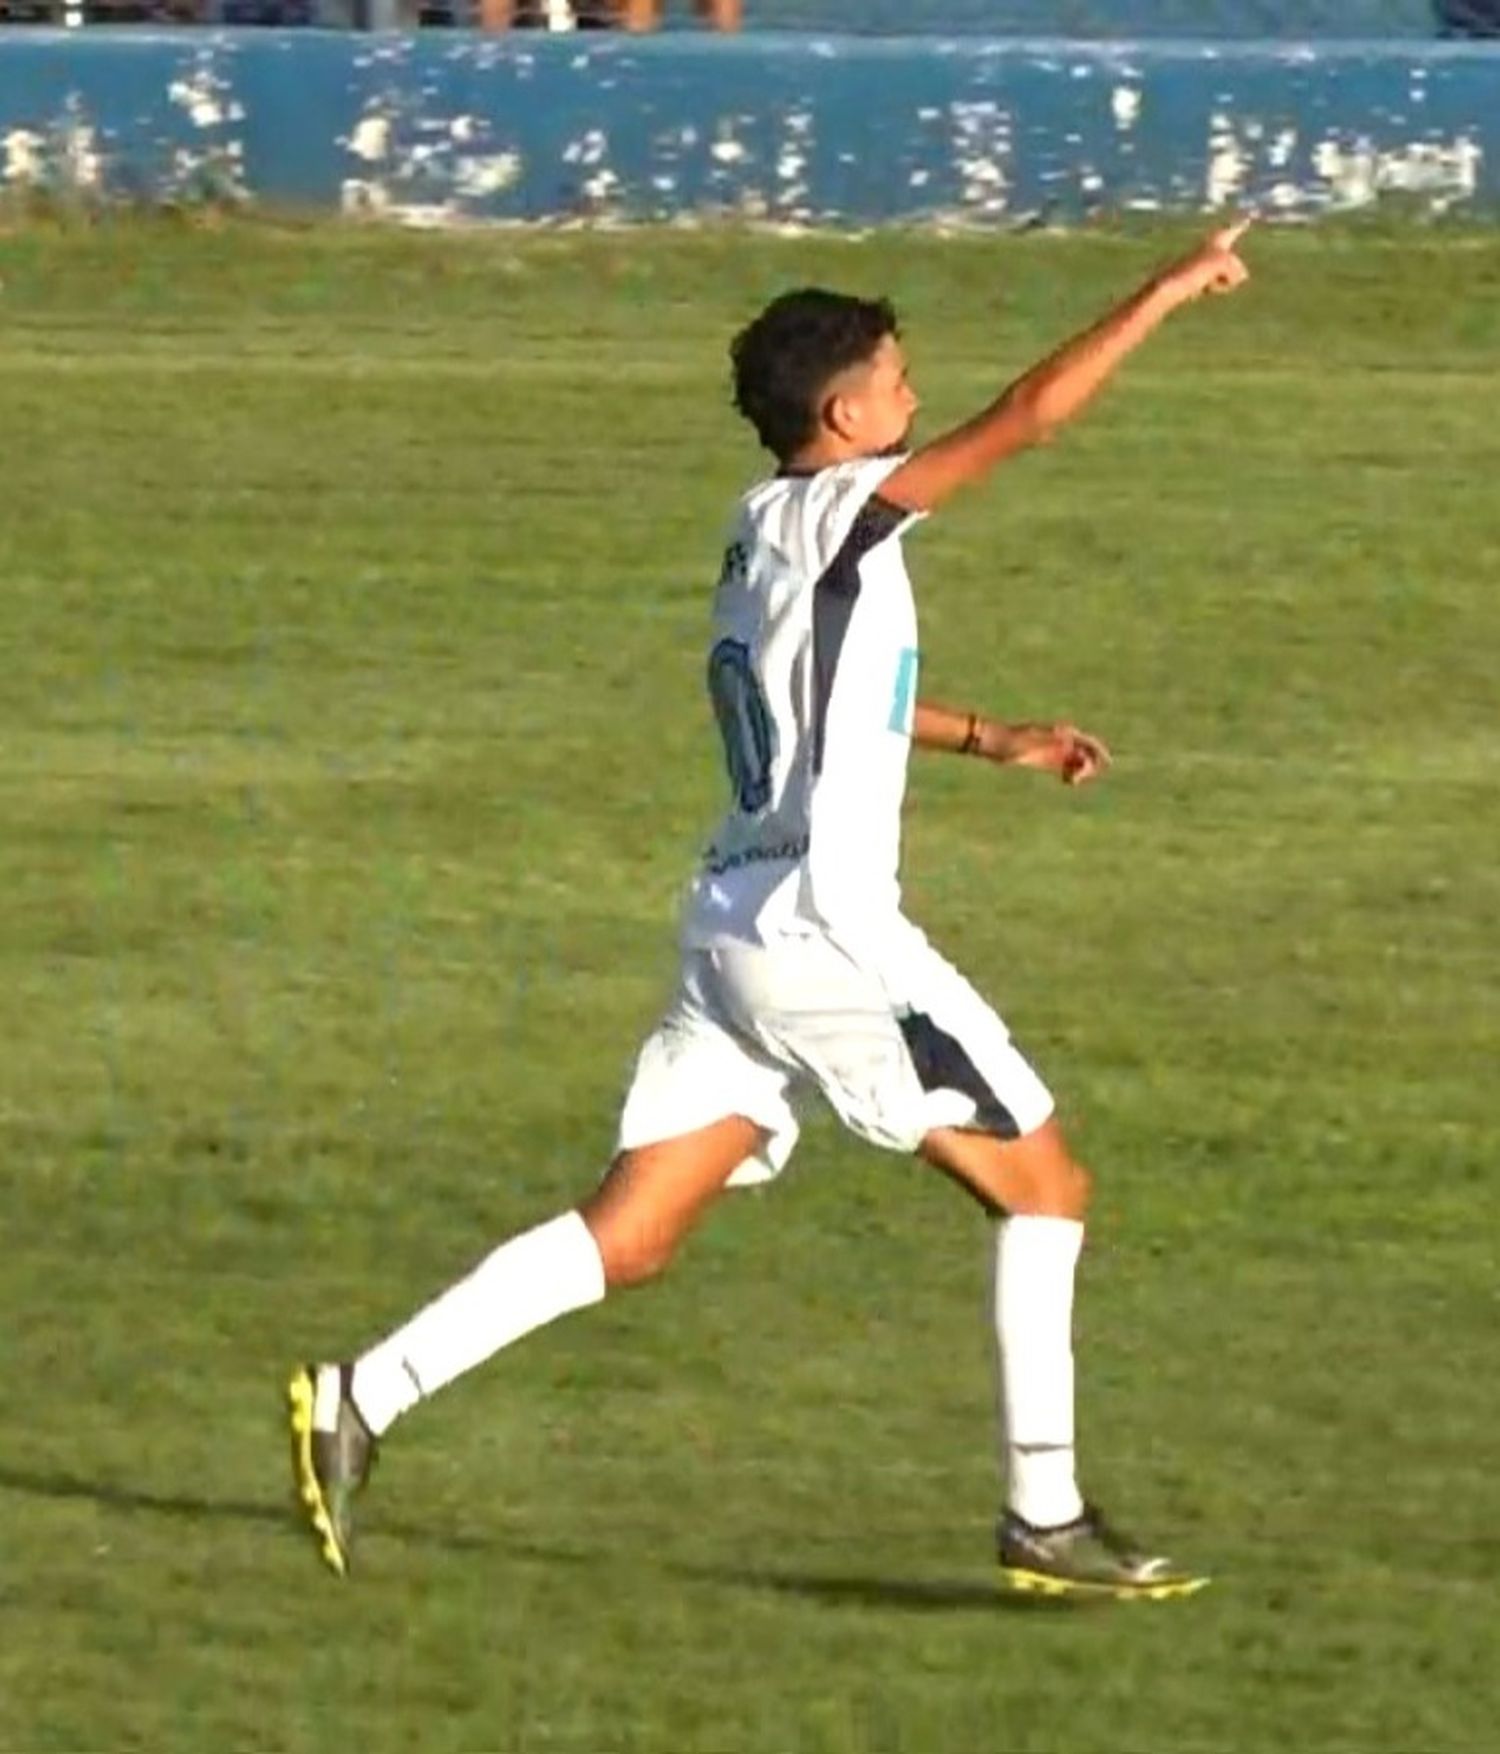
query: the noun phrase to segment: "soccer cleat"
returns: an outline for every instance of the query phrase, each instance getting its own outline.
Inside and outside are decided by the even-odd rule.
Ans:
[[[1164,1557],[1145,1554],[1135,1543],[1109,1526],[1097,1509],[1086,1505],[1081,1517],[1056,1528],[1036,1528],[1008,1509],[1001,1518],[996,1535],[1002,1579],[1012,1591],[1042,1596],[1126,1600],[1163,1600],[1195,1594],[1209,1583],[1209,1577],[1187,1573]]]
[[[288,1394],[294,1482],[301,1507],[317,1537],[324,1562],[340,1577],[349,1575],[353,1500],[364,1485],[379,1447],[351,1398],[352,1367],[344,1363],[301,1366],[290,1379]]]

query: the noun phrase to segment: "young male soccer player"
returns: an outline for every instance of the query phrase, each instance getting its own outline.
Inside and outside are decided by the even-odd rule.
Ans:
[[[1089,782],[1109,763],[1102,743],[1068,724],[1009,724],[917,699],[917,621],[899,537],[915,520],[1074,417],[1166,316],[1203,295],[1243,284],[1240,224],[1220,231],[1018,380],[978,415],[919,450],[907,449],[916,405],[890,305],[810,289],[777,298],[733,342],[735,401],[780,467],[743,497],[716,593],[706,677],[730,780],[730,807],[703,859],[685,911],[680,987],[639,1056],[609,1173],[578,1207],[508,1240],[403,1326],[350,1363],[300,1368],[289,1385],[295,1481],[326,1561],[340,1575],[349,1569],[352,1499],[365,1480],[377,1437],[421,1400],[537,1327],[660,1273],[688,1229],[725,1186],[774,1177],[798,1136],[791,1097],[816,1087],[852,1132],[883,1148],[915,1154],[969,1188],[993,1216],[996,1324],[1007,1459],[1007,1495],[996,1533],[1002,1577],[1017,1589],[1130,1597],[1186,1594],[1206,1581],[1123,1538],[1079,1495],[1074,1462],[1072,1298],[1089,1185],[1052,1114],[1052,1098],[986,1002],[899,911],[899,818],[910,743]]]

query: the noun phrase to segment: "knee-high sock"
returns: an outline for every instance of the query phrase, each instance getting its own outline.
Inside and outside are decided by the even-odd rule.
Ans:
[[[352,1387],[354,1401],[366,1423],[377,1436],[419,1401],[530,1332],[574,1310],[603,1300],[606,1288],[603,1264],[592,1236],[579,1213],[574,1210],[509,1240],[490,1253],[477,1267],[356,1361]]]
[[[1037,1527],[1057,1526],[1081,1515],[1082,1501],[1076,1481],[1074,1449],[1074,1371],[1072,1345],[1072,1309],[1075,1272],[1083,1238],[1083,1224],[1069,1219],[1020,1215],[999,1222],[995,1242],[994,1316],[998,1343],[999,1397],[1003,1419],[1009,1508]]]

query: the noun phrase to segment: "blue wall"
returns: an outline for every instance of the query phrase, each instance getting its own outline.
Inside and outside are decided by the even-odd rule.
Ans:
[[[1144,37],[1281,38],[1434,37],[1437,0],[746,0],[747,28],[809,29],[864,34],[956,34],[1137,40]],[[667,2],[666,20],[686,23],[686,6]],[[1466,0],[1469,7],[1482,7],[1486,0]]]
[[[1384,42],[1324,44],[1146,43],[1114,45],[962,38],[479,36],[443,32],[408,38],[309,32],[162,32],[142,30],[9,33],[0,56],[0,172],[8,183],[175,199],[211,190],[435,220],[526,219],[569,214],[642,217],[717,210],[787,221],[857,223],[934,215],[986,224],[1115,208],[1195,210],[1245,199],[1300,216],[1360,205],[1397,193],[1436,209],[1500,210],[1500,46]]]
[[[1432,38],[1440,33],[1439,20],[1489,21],[1492,35],[1500,26],[1500,0],[746,0],[744,25],[748,31],[802,30],[849,35],[978,35],[1110,40],[1160,38],[1267,39]],[[346,26],[353,20],[353,0],[200,0],[208,22]],[[422,15],[433,22],[477,26],[477,0],[422,0]],[[698,29],[688,0],[666,0],[662,22],[667,30]],[[575,8],[586,10],[599,0],[573,0]],[[414,8],[414,0],[395,0],[400,7]]]

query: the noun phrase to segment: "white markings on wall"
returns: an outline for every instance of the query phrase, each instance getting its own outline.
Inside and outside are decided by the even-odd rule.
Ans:
[[[363,115],[346,141],[341,142],[352,155],[371,164],[382,164],[389,158],[391,145],[391,122],[388,116],[378,113]]]
[[[43,135],[31,129],[19,128],[9,131],[0,142],[4,155],[3,177],[6,182],[24,186],[36,186],[44,180],[47,142]]]
[[[1313,149],[1313,170],[1327,185],[1331,205],[1337,208],[1349,208],[1367,205],[1375,198],[1375,150],[1367,138],[1360,137],[1347,145],[1335,139],[1319,141]]]
[[[518,214],[564,190],[558,205],[584,215],[669,214],[696,202],[795,223],[910,211],[984,224],[1015,221],[1027,211],[1065,216],[1109,204],[1147,211],[1253,203],[1290,216],[1363,207],[1392,195],[1441,213],[1495,188],[1483,151],[1492,124],[1483,102],[1455,91],[1458,62],[1383,57],[1379,80],[1301,49],[1273,52],[1283,77],[1267,83],[1262,55],[1250,80],[1234,54],[1191,49],[1178,65],[1069,44],[1004,51],[940,44],[941,83],[886,81],[846,122],[849,87],[783,68],[760,102],[714,109],[708,92],[660,83],[648,52],[577,37],[529,51],[521,38],[472,42],[428,54],[394,33],[353,47],[350,83],[359,112],[342,111],[343,205],[425,223]],[[153,64],[148,102],[114,101],[89,115],[76,100],[55,116],[10,108],[0,132],[0,183],[103,193],[112,182],[179,197],[244,190],[249,124],[235,91],[249,52],[230,38],[205,34],[194,47],[177,42]],[[518,149],[536,118],[538,93],[528,79],[560,79],[572,137],[547,137],[545,164]],[[1168,114],[1197,115],[1198,140],[1164,139]],[[644,139],[624,111],[651,116]],[[866,72],[847,65],[840,76],[857,83]],[[1154,104],[1149,136],[1142,125],[1147,98]],[[831,42],[822,47],[836,61],[848,52]]]
[[[1206,206],[1211,209],[1222,207],[1238,195],[1243,187],[1251,164],[1243,149],[1233,119],[1223,110],[1213,112],[1210,119],[1204,197]]]
[[[779,144],[775,167],[777,186],[774,198],[777,211],[786,218],[802,221],[811,217],[808,171],[813,143],[814,116],[810,108],[787,112],[783,119],[785,132]]]
[[[175,79],[168,86],[168,99],[184,110],[195,127],[205,129],[245,119],[244,107],[233,99],[231,82],[217,73],[212,50],[199,53],[192,70],[187,77]]]
[[[396,87],[367,99],[364,111],[339,144],[361,165],[361,174],[342,179],[339,204],[346,213],[386,216],[422,228],[460,222],[520,182],[526,165],[520,151],[493,138],[490,119],[478,114],[433,115],[419,102],[435,95],[436,87],[418,93],[418,105]]]
[[[98,197],[105,192],[106,160],[99,134],[77,95],[68,98],[60,119],[37,128],[21,127],[10,129],[0,143],[4,153],[3,181],[14,186],[73,196]]]
[[[1206,206],[1214,209],[1251,196],[1280,213],[1345,211],[1373,205],[1385,194],[1398,193],[1419,197],[1430,212],[1439,213],[1476,195],[1483,162],[1481,143],[1465,132],[1447,142],[1425,138],[1381,147],[1370,133],[1330,134],[1308,144],[1300,164],[1298,131],[1289,127],[1269,128],[1261,118],[1233,115],[1221,108],[1210,117],[1204,196]]]
[[[721,121],[719,134],[710,147],[710,155],[716,163],[723,165],[731,165],[743,162],[748,156],[747,150],[741,142],[734,137],[732,121]]]
[[[380,99],[369,103],[347,137],[340,137],[338,142],[350,156],[359,160],[369,168],[370,175],[344,178],[340,186],[340,206],[344,213],[382,215],[389,210],[391,199],[386,177],[392,149],[392,118],[378,107]]]
[[[775,152],[766,171],[756,174],[770,154],[752,144],[757,134],[786,119],[767,109],[754,113],[719,114],[704,133],[707,179],[712,206],[754,219],[773,219],[802,212],[803,179],[811,138],[811,116],[796,121],[783,139],[766,145]],[[801,119],[806,113],[799,108],[793,115]]]
[[[84,116],[80,105],[74,100],[69,103],[69,117],[61,132],[62,164],[66,184],[75,191],[93,193],[102,189],[104,160],[99,147],[98,131]]]
[[[1483,154],[1479,143],[1463,133],[1450,142],[1418,141],[1396,149],[1379,150],[1366,135],[1346,142],[1332,137],[1318,142],[1313,151],[1313,169],[1326,185],[1323,204],[1338,211],[1370,205],[1387,191],[1426,196],[1430,211],[1441,212],[1476,193]]]
[[[486,156],[462,156],[455,161],[453,185],[454,194],[461,199],[482,199],[497,194],[514,185],[520,177],[523,162],[517,152],[501,152]]]
[[[604,163],[608,150],[608,137],[603,129],[591,128],[578,138],[569,142],[563,150],[562,159],[564,163],[589,168]]]
[[[951,103],[949,109],[953,166],[959,181],[959,206],[966,216],[1001,216],[1009,206],[1008,166],[1013,144],[1012,120],[1009,112],[993,101]]]
[[[586,210],[596,212],[608,207],[621,190],[620,178],[608,162],[609,140],[606,131],[600,128],[591,128],[565,146],[562,157],[564,163],[575,168],[580,173],[577,184],[578,193]]]
[[[1112,115],[1117,129],[1121,134],[1128,134],[1134,127],[1140,112],[1143,97],[1139,89],[1126,85],[1117,85],[1111,92],[1110,102]]]
[[[173,146],[168,195],[176,199],[205,198],[243,200],[250,196],[245,177],[244,145],[234,128],[246,120],[246,110],[236,97],[232,80],[223,69],[224,51],[212,45],[196,50],[184,71],[177,74],[167,85],[167,100],[184,116],[200,140]]]
[[[596,212],[609,204],[611,199],[620,192],[620,180],[614,171],[606,165],[594,170],[580,182],[580,193],[589,209]]]

